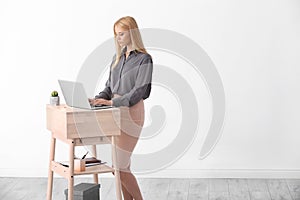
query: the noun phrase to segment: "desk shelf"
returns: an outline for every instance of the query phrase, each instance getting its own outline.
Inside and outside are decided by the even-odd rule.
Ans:
[[[99,165],[86,167],[86,170],[81,172],[74,172],[74,175],[78,175],[91,174],[108,173],[114,172],[114,169],[104,164]]]
[[[104,164],[99,164],[101,165],[89,166],[85,168],[87,170],[80,172],[74,171],[74,176],[80,175],[95,174],[107,173],[114,172],[114,170],[113,168],[108,166]],[[69,169],[69,167],[66,167],[64,166],[58,162],[54,161],[52,161],[51,168],[52,171],[66,178],[68,178],[70,174]]]

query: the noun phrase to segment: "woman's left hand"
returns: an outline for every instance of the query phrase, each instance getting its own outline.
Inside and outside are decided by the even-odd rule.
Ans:
[[[112,100],[108,100],[101,98],[97,99],[89,99],[90,104],[95,105],[112,105]]]

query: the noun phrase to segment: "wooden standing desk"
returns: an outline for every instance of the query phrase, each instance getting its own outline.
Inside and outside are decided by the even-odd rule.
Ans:
[[[110,173],[114,171],[116,187],[116,196],[118,200],[122,200],[120,177],[116,161],[116,150],[115,139],[120,133],[120,110],[117,108],[113,108],[97,110],[88,110],[73,108],[63,105],[58,106],[46,105],[47,113],[47,129],[52,132],[50,151],[48,181],[47,200],[52,200],[53,172],[54,172],[68,179],[68,200],[73,200],[74,176],[88,174],[93,174],[95,183],[98,183],[98,173]],[[74,172],[74,160],[75,146],[92,145],[92,150],[95,157],[96,155],[96,144],[111,144],[112,148],[112,163],[114,168],[105,165],[101,165],[86,167],[86,170],[81,172]],[[55,160],[55,153],[56,139],[58,139],[69,145],[69,167],[65,167],[57,162]]]

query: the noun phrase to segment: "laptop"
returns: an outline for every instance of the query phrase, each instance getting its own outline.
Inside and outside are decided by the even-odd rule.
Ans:
[[[82,83],[78,82],[69,81],[63,80],[58,80],[59,84],[63,94],[65,100],[67,105],[73,107],[84,109],[94,110],[101,109],[111,108],[114,106],[104,105],[96,105],[94,106],[89,103],[88,98],[86,92]]]

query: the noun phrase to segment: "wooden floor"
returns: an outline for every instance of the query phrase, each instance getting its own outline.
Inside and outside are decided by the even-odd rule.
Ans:
[[[209,200],[300,200],[300,179],[138,179],[145,200]],[[0,178],[0,199],[7,200],[42,200],[46,199],[47,178]],[[100,178],[101,184],[100,200],[115,200],[115,193],[114,178]],[[67,188],[67,180],[60,178],[54,179],[53,200],[65,200],[64,190]],[[82,182],[92,182],[92,179],[88,178],[75,178],[75,184]]]

